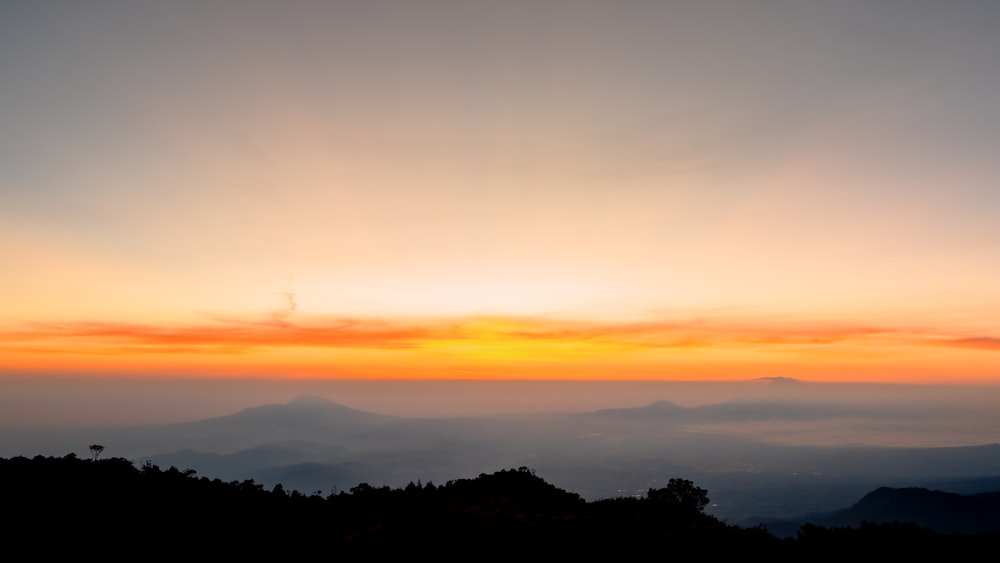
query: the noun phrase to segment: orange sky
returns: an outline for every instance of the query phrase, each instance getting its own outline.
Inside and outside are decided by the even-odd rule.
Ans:
[[[589,322],[537,317],[471,317],[462,319],[319,319],[309,322],[268,319],[251,322],[220,322],[192,325],[84,322],[36,324],[25,330],[0,335],[6,365],[13,372],[99,373],[130,377],[143,373],[158,376],[235,376],[284,374],[291,377],[406,378],[674,379],[735,380],[780,375],[824,381],[882,381],[928,383],[993,382],[1000,345],[996,339],[935,333],[926,329],[822,322],[803,323],[788,319],[681,319],[671,322]]]
[[[775,375],[825,381],[1000,382],[1000,193],[998,183],[1000,41],[997,8],[980,3],[812,2],[603,2],[471,3],[438,0],[416,3],[214,3],[210,5],[0,6],[0,72],[5,78],[0,110],[0,375],[66,373],[128,377],[281,376],[391,378],[738,379]]]

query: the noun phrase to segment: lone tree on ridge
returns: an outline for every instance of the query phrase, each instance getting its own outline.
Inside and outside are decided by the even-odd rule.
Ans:
[[[665,488],[650,488],[647,493],[647,498],[652,501],[689,508],[702,513],[709,502],[707,490],[696,486],[689,479],[671,478]]]

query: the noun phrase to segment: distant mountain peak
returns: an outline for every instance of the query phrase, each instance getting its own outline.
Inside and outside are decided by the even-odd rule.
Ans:
[[[640,407],[634,407],[607,409],[602,409],[591,413],[592,415],[628,418],[641,418],[658,417],[678,414],[687,410],[685,408],[666,400],[661,399]]]
[[[292,406],[320,407],[339,406],[343,406],[327,398],[314,395],[301,395],[293,399],[286,403],[287,405]]]
[[[789,377],[781,376],[771,376],[769,377],[764,377],[756,378],[754,381],[769,383],[777,385],[783,385],[787,384],[791,385],[803,383],[798,379]]]
[[[677,410],[683,410],[684,407],[682,407],[668,400],[660,399],[649,404],[641,408],[648,410],[668,410],[672,411]]]

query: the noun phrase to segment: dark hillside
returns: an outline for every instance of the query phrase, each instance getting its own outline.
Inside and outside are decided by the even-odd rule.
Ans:
[[[971,495],[964,495],[921,488],[897,488],[881,487],[865,496],[853,506],[822,519],[816,523],[837,526],[856,526],[863,522],[895,522],[912,523],[944,533],[1000,533],[1000,492],[982,493]]]
[[[952,555],[965,549],[1000,546],[997,536],[945,536],[914,526],[854,530],[808,526],[794,539],[778,539],[762,528],[742,528],[724,523],[702,511],[708,501],[707,491],[684,479],[672,479],[665,488],[650,490],[644,498],[618,498],[587,502],[577,495],[553,486],[523,467],[435,484],[412,483],[402,488],[364,484],[329,496],[306,495],[277,486],[269,490],[251,481],[225,481],[196,476],[192,470],[163,469],[148,463],[138,468],[126,459],[86,460],[72,456],[0,459],[0,500],[6,513],[8,549],[36,557],[98,555],[105,559],[242,557],[329,558],[347,554],[433,555],[436,560],[491,559],[518,556],[610,556],[701,553],[710,557],[762,555],[774,560],[796,560],[846,545],[894,554]]]

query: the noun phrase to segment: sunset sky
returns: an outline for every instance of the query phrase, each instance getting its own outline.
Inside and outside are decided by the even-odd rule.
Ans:
[[[733,380],[777,376],[813,380],[1000,384],[1000,4],[989,0],[471,1],[0,2],[0,377],[224,377]]]

